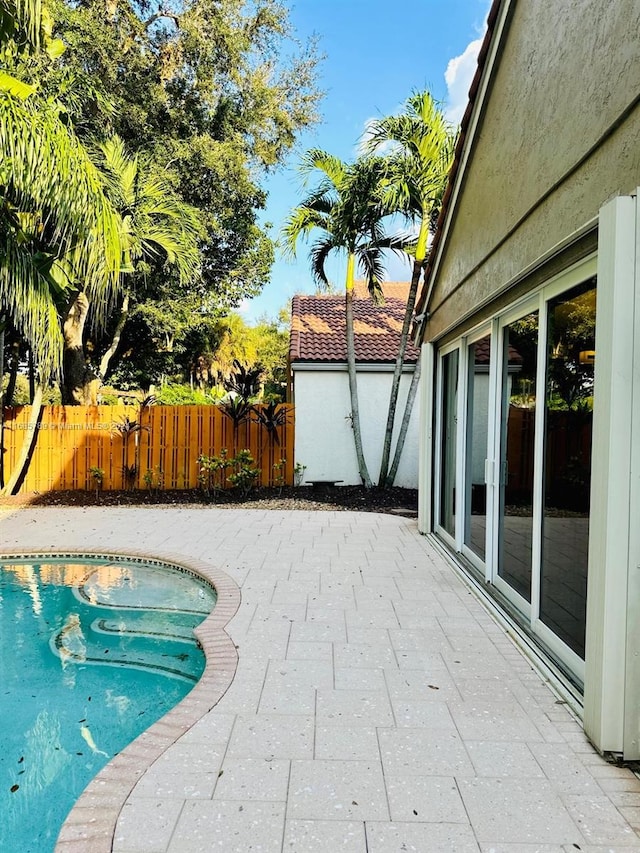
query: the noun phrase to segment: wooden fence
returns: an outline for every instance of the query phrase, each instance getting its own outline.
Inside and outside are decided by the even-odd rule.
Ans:
[[[234,428],[233,421],[217,406],[154,406],[142,409],[127,406],[43,407],[28,472],[20,488],[21,492],[90,489],[97,485],[90,469],[101,469],[103,473],[102,489],[109,490],[140,488],[187,489],[198,486],[199,468],[197,460],[200,455],[218,456],[224,448],[230,457],[240,450],[248,449],[261,473],[258,482],[262,486],[278,485],[280,476],[286,485],[293,484],[294,454],[294,415],[292,406],[282,406],[287,412],[286,423],[276,429],[277,441],[264,426],[251,419]],[[6,482],[16,464],[29,427],[30,407],[16,407],[4,409],[4,478]],[[139,428],[127,429],[127,422],[139,424]],[[275,469],[282,459],[286,460],[285,466]]]

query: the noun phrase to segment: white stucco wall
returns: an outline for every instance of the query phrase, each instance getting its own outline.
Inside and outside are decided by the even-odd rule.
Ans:
[[[351,425],[348,417],[351,411],[347,374],[346,370],[326,371],[294,370],[295,433],[295,461],[306,466],[305,481],[322,480],[342,480],[344,485],[354,485],[360,483]],[[392,372],[359,372],[358,377],[359,406],[365,456],[372,482],[377,483],[379,473],[392,377]],[[418,427],[420,404],[416,398],[395,485],[407,488],[418,488]],[[396,420],[396,432],[399,427],[412,374],[403,374],[401,383]]]

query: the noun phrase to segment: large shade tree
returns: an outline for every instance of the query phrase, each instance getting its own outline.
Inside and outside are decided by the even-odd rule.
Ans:
[[[418,287],[428,251],[428,240],[438,215],[454,153],[456,133],[429,92],[416,92],[407,99],[403,112],[374,121],[368,126],[365,147],[371,154],[384,147],[388,151],[385,171],[383,193],[385,204],[391,209],[405,216],[417,231],[413,252],[413,265],[411,281],[392,383],[379,480],[380,486],[392,486],[399,464],[420,374],[418,364],[413,376],[391,466],[389,466],[400,383]]]
[[[197,209],[203,227],[201,281],[205,293],[226,308],[237,307],[244,298],[257,295],[268,279],[273,250],[268,228],[259,224],[257,214],[267,200],[260,183],[266,172],[280,165],[301,130],[317,120],[318,92],[314,83],[318,58],[314,43],[299,44],[289,21],[289,4],[280,0],[193,0],[157,6],[135,0],[103,1],[52,0],[59,33],[70,45],[56,74],[42,81],[49,90],[74,89],[69,115],[81,135],[104,140],[116,132],[132,153],[144,149],[154,164],[166,174],[180,198]]]
[[[365,487],[370,488],[372,484],[364,454],[361,431],[357,383],[353,309],[354,283],[356,270],[365,278],[371,295],[376,299],[380,294],[384,272],[384,249],[400,249],[404,244],[403,238],[387,236],[384,229],[386,211],[380,195],[385,162],[379,157],[364,157],[349,165],[322,150],[314,149],[306,153],[302,166],[303,173],[308,177],[312,174],[319,176],[319,182],[292,212],[285,224],[283,231],[285,246],[290,253],[295,254],[298,238],[308,239],[313,232],[319,233],[310,249],[311,272],[319,286],[327,286],[326,261],[333,252],[346,254],[345,303],[347,358],[352,423],[359,473]]]

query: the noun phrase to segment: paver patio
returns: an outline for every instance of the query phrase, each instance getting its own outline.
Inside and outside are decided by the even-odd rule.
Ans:
[[[95,789],[65,825],[58,848],[65,853],[110,849],[110,814],[118,814],[113,853],[334,853],[384,853],[448,851],[495,853],[640,853],[640,780],[629,770],[608,764],[594,752],[571,713],[470,590],[418,531],[414,520],[367,513],[250,511],[189,508],[0,510],[0,551],[17,552],[38,549],[147,552],[151,556],[172,555],[194,565],[203,561],[226,573],[241,589],[241,605],[226,628],[240,655],[235,678],[217,704],[192,727],[164,725],[173,742],[145,771],[154,729],[104,770],[115,786]]]

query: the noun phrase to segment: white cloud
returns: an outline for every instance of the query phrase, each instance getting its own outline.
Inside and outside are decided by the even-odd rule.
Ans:
[[[445,113],[448,120],[453,124],[459,124],[467,106],[469,89],[477,67],[478,56],[483,39],[479,38],[469,43],[462,54],[451,59],[448,64],[445,73],[445,79],[448,91]]]

